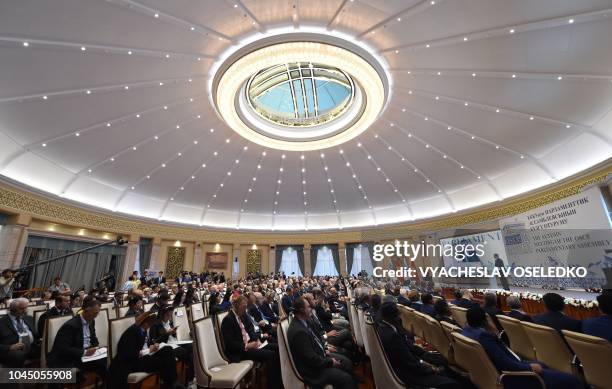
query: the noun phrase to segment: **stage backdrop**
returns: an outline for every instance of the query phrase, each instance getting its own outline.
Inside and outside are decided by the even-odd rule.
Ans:
[[[219,270],[223,271],[227,269],[228,263],[228,253],[226,252],[219,253],[215,252],[206,252],[206,270]]]
[[[510,266],[538,266],[547,267],[584,266],[588,271],[587,278],[523,278],[519,281],[527,286],[539,286],[546,285],[562,287],[599,287],[606,282],[602,269],[612,267],[612,231],[610,221],[601,191],[597,186],[578,194],[500,221],[502,232]]]

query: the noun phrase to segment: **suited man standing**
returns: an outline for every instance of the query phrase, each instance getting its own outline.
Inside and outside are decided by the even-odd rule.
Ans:
[[[93,371],[105,381],[106,376],[106,358],[83,363],[82,357],[90,356],[94,354],[99,345],[95,329],[95,319],[99,313],[101,305],[99,301],[92,297],[86,297],[83,302],[81,314],[74,317],[63,324],[57,334],[48,357],[48,365],[52,368],[77,368],[82,371]]]
[[[288,334],[288,343],[297,369],[308,385],[319,387],[323,387],[327,385],[331,385],[336,389],[353,389],[357,388],[357,384],[351,375],[342,369],[342,365],[340,361],[328,355],[320,339],[312,330],[308,323],[312,315],[312,310],[310,304],[303,296],[294,301],[293,306],[294,318],[289,325]]]
[[[40,317],[37,324],[37,328],[38,334],[43,335],[46,322],[49,318],[58,316],[69,315],[74,314],[70,308],[70,297],[63,295],[57,295],[55,298],[55,305],[44,313]]]
[[[250,336],[242,319],[247,311],[247,298],[241,294],[232,301],[232,308],[223,320],[221,324],[221,330],[224,349],[226,355],[232,363],[239,362],[243,360],[251,360],[266,363],[268,371],[268,387],[272,389],[281,387],[281,382],[280,363],[277,344],[268,344],[265,348],[260,348],[261,344],[260,340],[256,336],[254,332]]]
[[[6,367],[22,367],[27,359],[39,357],[40,353],[39,338],[31,316],[26,316],[28,304],[28,300],[24,298],[18,298],[11,301],[8,314],[0,318],[0,363]]]

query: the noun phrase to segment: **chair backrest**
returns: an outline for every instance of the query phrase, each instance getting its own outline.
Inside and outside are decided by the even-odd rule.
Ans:
[[[544,363],[553,369],[565,372],[570,374],[574,374],[574,369],[572,364],[573,354],[560,334],[554,329],[550,327],[527,322],[521,322],[527,335],[531,341],[535,348],[536,356],[537,360]]]
[[[101,309],[99,313],[94,322],[96,334],[99,342],[99,346],[104,346],[105,348],[108,344],[108,330],[109,326],[108,322],[109,320],[108,313],[108,309]]]
[[[414,334],[414,330],[413,326],[414,320],[414,311],[413,309],[400,304],[397,304],[398,307],[404,328],[411,333]]]
[[[462,330],[460,327],[448,322],[444,321],[440,322],[442,328],[448,339],[452,342],[453,342],[452,333],[455,332],[461,332]]]
[[[155,303],[146,303],[148,304],[144,304],[144,311],[147,312],[148,312]]]
[[[102,303],[101,306],[101,310],[106,309],[107,311],[108,319],[115,319],[117,316],[115,307],[113,302],[109,302],[107,303]]]
[[[499,373],[480,344],[476,341],[466,337],[457,332],[452,332],[454,347],[455,359],[458,365],[465,370],[468,371],[471,382],[480,389],[489,389],[498,387],[498,383]]]
[[[48,308],[49,307],[45,304],[41,304],[43,305],[38,305],[28,306],[27,309],[27,316],[29,316],[34,317],[34,313],[38,311],[46,311]]]
[[[129,306],[121,306],[123,307],[118,307],[117,311],[118,313],[118,318],[126,317],[125,316],[126,314],[129,309]]]
[[[81,309],[81,307],[73,307],[72,309],[71,307],[73,314],[73,315],[77,315],[78,313]]]
[[[277,327],[277,334],[279,354],[280,360],[282,381],[285,388],[305,388],[305,385],[295,366],[289,345],[287,336],[289,325],[289,320],[285,318],[280,321]]]
[[[605,339],[597,337],[565,330],[562,330],[563,334],[567,342],[571,348],[576,354],[582,365],[585,378],[588,384],[597,388],[606,388],[610,386],[612,382],[612,369],[610,369],[610,361],[612,361],[612,344]]]
[[[280,318],[287,317],[286,312],[284,312],[284,309],[282,303],[282,294],[278,299],[278,306],[279,316]]]
[[[528,360],[536,360],[536,355],[534,346],[521,323],[520,320],[508,316],[498,315],[497,317],[504,330],[505,333],[508,337],[510,344],[510,348],[521,357]]]
[[[221,335],[222,334],[221,327],[223,320],[229,313],[229,311],[224,311],[216,314],[214,319],[215,331],[214,331],[218,349],[219,349],[220,353],[224,360],[228,361],[229,359],[225,354],[224,348],[224,344],[223,339]]]
[[[427,337],[425,332],[426,328],[426,315],[417,311],[412,312],[413,326],[413,334],[418,337],[422,339],[427,341]]]
[[[215,340],[215,334],[214,325],[212,317],[206,317],[193,322],[194,346],[194,366],[197,384],[200,387],[208,387],[212,374],[210,368],[229,364],[222,358]]]
[[[453,305],[450,305],[449,307],[451,311],[452,318],[458,323],[460,327],[465,327],[467,323],[467,309]]]
[[[34,311],[33,314],[34,327],[37,328],[38,328],[38,323],[40,319],[40,317],[47,311],[40,310],[38,311]],[[44,335],[42,334],[37,334],[42,337]]]
[[[375,386],[378,388],[392,389],[397,388],[406,388],[405,384],[396,376],[383,349],[381,341],[373,322],[370,321],[365,323],[367,334],[367,339],[369,343],[371,364],[374,377]]]
[[[178,326],[177,331],[177,340],[181,341],[186,340],[192,340],[191,335],[189,329],[189,324],[187,312],[185,306],[179,306],[174,309],[173,316],[173,322],[174,326]]]
[[[426,331],[428,341],[449,363],[454,364],[454,356],[450,342],[450,340],[442,328],[441,324],[435,319],[429,316],[425,317]]]
[[[135,323],[135,319],[134,315],[129,317],[122,317],[115,319],[109,321],[108,344],[109,352],[108,350],[109,361],[116,356],[117,351],[117,347],[119,340],[122,335],[131,325]]]
[[[192,322],[200,319],[206,316],[203,308],[202,304],[198,303],[196,303],[190,306],[190,319]]]
[[[349,313],[352,317],[353,331],[353,335],[358,346],[360,347],[364,347],[363,333],[361,329],[356,307],[352,302],[349,306]]]
[[[366,355],[370,357],[369,343],[368,345],[367,336],[365,325],[366,320],[365,315],[365,313],[363,309],[356,308],[357,316],[359,324],[359,328],[361,333],[362,340]]]
[[[49,352],[51,351],[57,334],[62,325],[74,316],[68,315],[58,316],[52,317],[47,320],[45,324],[45,328],[43,331],[43,343],[41,349],[41,367],[47,367],[47,363],[46,358]]]

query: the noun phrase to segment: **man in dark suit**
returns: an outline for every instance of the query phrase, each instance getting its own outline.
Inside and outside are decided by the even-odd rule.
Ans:
[[[406,306],[410,306],[411,303],[409,299],[402,294],[400,289],[399,295],[398,293],[397,300],[398,304],[400,304]]]
[[[384,351],[390,361],[391,367],[398,377],[409,387],[413,385],[437,388],[459,388],[460,386],[457,382],[443,375],[443,369],[435,366],[433,364],[421,362],[421,359],[433,360],[430,355],[426,355],[425,351],[414,345],[411,335],[407,333],[403,327],[396,303],[388,302],[382,305],[381,310],[381,319],[378,323],[377,329],[379,334]]]
[[[282,296],[281,301],[281,305],[285,314],[285,315],[289,315],[290,312],[292,312],[292,307],[294,299],[294,291],[292,287],[291,286],[287,286],[286,290],[286,294]]]
[[[141,296],[136,295],[131,297],[130,297],[128,301],[128,305],[129,309],[125,312],[125,317],[133,316],[137,316],[143,313],[144,313],[144,302]]]
[[[28,304],[28,300],[24,298],[18,298],[11,301],[8,314],[0,318],[0,363],[5,367],[14,367],[18,368],[22,367],[27,359],[31,359],[39,357],[40,353],[39,338],[31,316],[26,316]]]
[[[289,326],[287,337],[288,337],[288,344],[298,372],[309,385],[319,387],[323,387],[327,385],[331,385],[336,389],[341,389],[348,388],[353,389],[357,388],[357,384],[351,375],[343,369],[340,361],[327,355],[325,347],[314,333],[308,324],[312,313],[310,305],[303,296],[293,303],[293,310],[295,317]]]
[[[452,304],[463,308],[469,309],[470,307],[478,305],[476,302],[471,301],[471,300],[464,297],[465,292],[461,290],[456,290],[454,293],[455,298],[456,299],[452,301]]]
[[[600,337],[606,339],[610,342],[612,342],[612,293],[610,292],[605,293],[598,296],[597,299],[601,316],[585,319],[582,325],[582,329],[585,334]]]
[[[275,312],[272,305],[273,301],[273,294],[269,294],[260,302],[258,298],[258,305],[259,309],[262,313],[263,317],[271,323],[277,323],[279,319],[277,314]]]
[[[569,317],[562,313],[565,305],[563,297],[556,293],[547,293],[543,296],[543,300],[546,310],[546,312],[534,318],[534,322],[537,324],[548,326],[553,328],[560,332],[563,330],[568,330],[576,332],[581,332],[581,321]]]
[[[578,379],[571,375],[566,373],[548,369],[545,365],[540,362],[535,361],[523,361],[511,351],[506,346],[493,332],[493,328],[487,328],[486,312],[480,306],[476,306],[468,309],[467,314],[467,321],[468,325],[462,330],[463,335],[480,343],[491,361],[499,371],[532,371],[538,374],[544,381],[547,388],[564,389],[580,389],[584,387]],[[523,389],[540,388],[540,384],[536,379],[529,377],[508,377],[504,383],[504,387],[521,388]]]
[[[95,328],[95,319],[100,311],[100,302],[95,299],[90,297],[86,297],[83,302],[81,314],[74,317],[62,325],[57,334],[48,357],[48,365],[52,368],[77,368],[82,371],[91,371],[97,373],[104,381],[106,377],[106,358],[83,363],[81,358],[93,355],[98,348],[99,342],[96,335]],[[78,383],[84,378],[81,376],[77,378]]]
[[[43,335],[46,322],[49,318],[58,316],[69,315],[74,314],[70,308],[70,297],[62,295],[57,295],[55,298],[55,305],[40,316],[37,324],[37,328],[38,334]]]
[[[490,316],[498,331],[502,331],[503,329],[498,319],[497,320],[497,315],[504,315],[503,311],[497,307],[497,297],[496,293],[492,292],[487,292],[484,296],[484,303],[483,308],[488,315]]]
[[[518,296],[511,295],[506,298],[506,303],[510,309],[508,316],[516,319],[522,321],[533,322],[533,318],[525,313],[521,309],[521,302]]]
[[[268,371],[268,387],[272,389],[280,387],[281,383],[280,362],[278,352],[277,344],[269,344],[261,349],[262,342],[253,332],[250,336],[242,319],[246,313],[247,307],[247,298],[241,294],[232,301],[232,308],[221,324],[221,332],[225,355],[229,358],[230,362],[239,362],[243,360],[252,360],[266,363]]]
[[[158,285],[160,284],[164,284],[166,283],[166,279],[163,275],[163,271],[159,271],[158,274],[158,276],[154,279],[154,283]]]
[[[159,373],[163,382],[163,387],[168,389],[178,386],[177,381],[176,364],[171,346],[159,348],[159,343],[154,343],[149,346],[147,341],[149,328],[157,319],[157,313],[149,311],[142,314],[137,317],[135,323],[131,326],[123,333],[118,342],[116,355],[111,364],[109,372],[109,387],[115,389],[128,389],[127,379],[128,375],[133,372],[140,372]]]
[[[422,304],[421,308],[421,312],[428,315],[432,317],[435,315],[433,296],[429,293],[423,293],[421,296],[421,300]]]

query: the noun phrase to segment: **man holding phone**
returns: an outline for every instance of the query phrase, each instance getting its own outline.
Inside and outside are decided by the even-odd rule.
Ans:
[[[101,305],[99,301],[89,295],[83,301],[81,314],[76,316],[64,323],[57,333],[54,343],[48,358],[48,366],[54,368],[77,368],[81,371],[89,371],[94,372],[104,380],[106,377],[106,358],[99,359],[87,362],[82,362],[82,358],[94,355],[99,345],[95,330],[95,319],[99,313]],[[77,382],[84,378],[82,376],[77,378]]]

